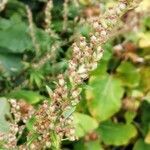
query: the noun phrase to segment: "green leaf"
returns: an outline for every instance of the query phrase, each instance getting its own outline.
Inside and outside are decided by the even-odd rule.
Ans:
[[[124,91],[121,85],[121,84],[120,80],[114,78],[113,76],[107,74],[103,76],[98,76],[91,78],[89,85],[90,87],[86,92],[86,94],[88,102],[88,106],[91,114],[99,121],[103,121],[109,118],[119,111],[121,106],[121,99],[123,95]]]
[[[133,111],[128,111],[124,114],[126,115],[124,116],[127,124],[128,124],[132,123],[134,118],[136,117],[137,113]]]
[[[32,43],[30,37],[28,33],[28,26],[20,20],[18,19],[19,21],[10,20],[5,21],[7,24],[7,29],[6,27],[1,30],[0,28],[0,47],[3,47],[11,50],[11,52],[16,53],[21,53],[25,51],[27,49],[31,49]],[[9,23],[11,25],[8,25],[8,21]],[[1,19],[0,17],[0,21],[1,23]],[[3,21],[4,23],[4,19],[2,19]]]
[[[78,32],[82,35],[86,37],[88,37],[90,32],[91,32],[91,28],[89,24],[85,23],[83,27],[82,23],[77,29],[78,31],[76,32]]]
[[[140,71],[140,72],[142,79],[140,83],[140,89],[141,87],[144,92],[150,91],[150,79],[149,81],[150,73],[150,67],[149,66],[145,67],[147,66],[143,67],[142,67]]]
[[[143,134],[143,136],[145,136],[149,130],[150,128],[150,114],[149,116],[150,112],[150,104],[148,102],[144,101],[141,106],[141,130]]]
[[[35,27],[35,30],[36,34],[35,34],[37,42],[38,43],[40,44],[40,49],[41,47],[43,51],[47,50],[48,48],[49,50],[52,44],[52,39],[50,35],[49,37],[49,34],[43,30],[39,28]]]
[[[6,98],[1,97],[0,100],[0,132],[8,132],[9,130],[9,124],[6,120],[6,117],[10,117],[10,107],[8,102]]]
[[[136,66],[134,66],[129,62],[125,62],[125,61],[121,63],[121,64],[117,69],[118,74],[118,78],[121,78],[123,82],[124,85],[128,87],[137,87],[139,85],[140,79],[140,75],[138,71],[135,67]]]
[[[42,81],[44,78],[44,77],[41,72],[37,71],[32,71],[30,75],[30,80],[31,84],[35,84],[38,86],[36,87],[41,87]]]
[[[96,68],[93,72],[92,70],[92,75],[101,75],[106,73],[107,71],[109,62],[112,56],[112,47],[111,43],[108,43],[104,45],[103,49],[105,49],[104,53],[102,58],[98,64],[97,70]]]
[[[95,140],[97,141],[87,141],[89,142],[80,141],[74,144],[74,150],[103,150],[102,146],[100,144],[99,140]]]
[[[150,150],[150,145],[145,143],[143,139],[139,139],[135,144],[133,148],[133,150]]]
[[[26,90],[17,90],[19,91],[14,91],[7,95],[9,97],[19,99],[23,99],[27,101],[27,102],[31,104],[35,104],[41,101],[44,97],[42,96],[37,92],[30,91]]]
[[[33,117],[31,118],[27,121],[26,126],[29,131],[34,131],[34,124],[36,121],[37,120]]]
[[[74,121],[76,133],[75,132],[76,136],[81,137],[97,128],[98,126],[98,125],[97,121],[93,118],[87,115],[79,113],[74,113]]]
[[[23,63],[22,65],[21,60],[18,56],[11,54],[12,55],[8,54],[0,54],[0,67],[2,67],[3,72],[7,74],[8,75],[13,75],[21,71],[23,67]]]
[[[117,146],[124,145],[128,143],[129,143],[129,141],[137,135],[137,131],[135,127],[131,124],[115,123],[107,121],[102,123],[101,123],[99,128],[98,129],[98,133],[99,133],[102,140],[105,144],[109,145],[113,145]]]

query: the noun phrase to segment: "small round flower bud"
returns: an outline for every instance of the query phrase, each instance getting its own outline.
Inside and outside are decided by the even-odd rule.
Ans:
[[[102,36],[106,36],[107,34],[108,33],[104,30],[102,30],[101,33]]]
[[[124,3],[120,3],[119,7],[122,11],[123,10],[126,8],[126,4]]]

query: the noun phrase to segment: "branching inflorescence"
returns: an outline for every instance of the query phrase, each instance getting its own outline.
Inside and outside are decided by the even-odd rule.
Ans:
[[[35,150],[38,146],[38,149],[53,147],[56,149],[60,149],[59,145],[61,141],[65,138],[70,140],[74,140],[78,137],[75,137],[75,130],[73,124],[73,118],[71,114],[67,115],[66,116],[66,112],[72,112],[77,104],[79,103],[80,99],[81,88],[80,86],[89,76],[89,72],[93,70],[97,67],[97,63],[102,59],[103,53],[102,45],[112,36],[113,30],[117,24],[120,17],[129,9],[134,7],[137,1],[131,0],[121,0],[116,7],[110,9],[102,16],[95,18],[91,18],[88,20],[92,28],[92,31],[89,40],[82,36],[72,45],[72,56],[68,63],[68,67],[64,73],[59,75],[58,76],[55,89],[54,91],[48,90],[51,100],[50,102],[46,100],[39,107],[37,111],[32,111],[35,121],[34,125],[33,130],[29,131],[27,137],[27,141],[36,135],[39,135],[29,144],[28,142],[21,147],[26,149],[28,147]],[[31,118],[31,114],[27,118]],[[13,106],[12,100],[11,102],[12,106]]]

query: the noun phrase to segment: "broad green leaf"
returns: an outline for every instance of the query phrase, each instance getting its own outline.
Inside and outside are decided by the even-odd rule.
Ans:
[[[41,47],[43,51],[47,50],[48,48],[49,50],[52,44],[52,40],[51,36],[48,36],[50,35],[43,30],[39,28],[35,27],[35,29],[36,35],[35,33],[37,42],[40,46],[40,49]]]
[[[139,139],[135,144],[133,148],[133,150],[150,150],[150,144],[146,144],[143,139]]]
[[[74,121],[76,133],[75,132],[76,136],[81,137],[97,128],[98,126],[98,125],[97,121],[93,118],[87,115],[79,113],[75,112],[77,113],[74,113]]]
[[[117,146],[124,145],[128,144],[132,138],[133,138],[137,135],[137,131],[135,127],[131,124],[115,123],[107,121],[102,123],[101,122],[100,126],[97,131],[98,131],[103,142],[108,145],[113,145]]]
[[[9,129],[9,124],[6,120],[6,117],[10,117],[10,107],[6,98],[2,97],[0,99],[0,132],[7,132]]]
[[[102,146],[100,144],[99,140],[95,140],[97,141],[87,141],[89,142],[80,141],[74,144],[74,149],[72,150],[103,150]]]
[[[128,87],[137,87],[139,85],[140,79],[140,75],[138,71],[130,62],[125,62],[125,61],[121,63],[121,64],[117,69],[118,75],[117,77],[122,79],[124,85]]]
[[[0,54],[0,67],[2,67],[4,73],[6,73],[6,75],[13,75],[21,71],[23,67],[23,65],[20,58],[18,56],[11,54],[12,55],[8,54]]]
[[[91,78],[89,85],[90,87],[87,91],[86,89],[86,94],[88,102],[88,105],[90,112],[94,118],[95,117],[98,121],[102,121],[106,120],[112,116],[117,112],[120,110],[121,104],[121,99],[123,95],[124,91],[121,85],[121,84],[120,80],[114,78],[113,76],[107,74],[103,76],[98,76]]]
[[[102,59],[100,60],[98,64],[97,69],[96,68],[93,72],[92,70],[92,75],[101,75],[106,73],[108,68],[109,60],[111,59],[112,55],[112,47],[111,43],[108,43],[104,45],[103,49],[105,49]]]
[[[111,42],[107,43],[103,46],[104,51],[105,50],[103,55],[102,60],[107,61],[109,61],[111,58],[113,53],[112,52],[113,47]]]
[[[42,96],[37,92],[30,91],[26,90],[17,90],[19,91],[14,91],[8,94],[7,96],[11,98],[22,99],[26,101],[31,104],[35,104],[41,101],[44,97]]]
[[[101,60],[100,63],[99,62],[97,68],[93,71],[92,71],[91,75],[101,75],[106,73],[107,69],[108,62],[103,60]]]
[[[9,23],[10,25],[7,25],[7,28],[3,28],[2,31],[0,28],[0,47],[3,47],[11,50],[11,52],[16,53],[21,53],[25,51],[23,50],[31,49],[32,43],[30,37],[28,33],[28,26],[24,23],[20,21],[13,22],[15,21],[13,20],[9,20]],[[7,23],[8,24],[8,21],[6,21]]]

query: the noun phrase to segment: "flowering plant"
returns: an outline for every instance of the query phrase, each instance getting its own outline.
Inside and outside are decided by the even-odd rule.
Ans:
[[[136,126],[136,123],[132,123],[138,112],[139,106],[143,107],[141,99],[147,101],[149,94],[148,90],[138,89],[143,85],[145,88],[145,83],[139,82],[141,78],[138,71],[134,65],[125,60],[130,60],[134,63],[144,63],[145,59],[135,54],[133,50],[137,48],[131,43],[125,41],[113,47],[115,56],[113,56],[109,49],[108,41],[112,42],[117,33],[122,34],[121,27],[125,30],[140,28],[137,24],[139,23],[136,15],[140,13],[133,10],[138,6],[139,0],[121,0],[112,7],[106,8],[106,10],[101,10],[105,6],[102,2],[100,6],[98,1],[92,2],[77,0],[72,1],[66,0],[62,3],[63,11],[55,9],[59,6],[59,2],[50,0],[44,2],[40,0],[37,3],[25,1],[21,2],[17,0],[13,1],[7,1],[3,0],[0,3],[1,16],[0,21],[0,51],[3,47],[5,52],[0,53],[0,62],[2,74],[0,82],[1,85],[0,90],[2,94],[0,100],[1,105],[0,118],[0,148],[5,149],[47,149],[58,150],[63,148],[62,144],[73,141],[79,141],[74,145],[74,149],[78,149],[78,145],[85,149],[82,139],[86,140],[89,149],[95,149],[112,148],[108,145],[118,146],[127,145],[132,139],[136,139],[138,134]],[[149,129],[145,129],[145,143],[140,138],[134,146],[134,150],[138,145],[142,145],[149,147],[146,143],[149,143]],[[120,111],[125,111],[123,117],[126,119],[126,123],[119,123],[121,112],[117,117],[113,116]],[[134,12],[135,17],[132,24],[126,23],[127,19],[131,19],[130,14]],[[110,136],[116,132],[114,139]],[[127,52],[120,53],[124,48]],[[118,79],[111,75],[114,73]],[[90,141],[93,146],[95,148],[90,147]],[[62,16],[60,12],[64,12]],[[109,65],[112,61],[113,65]]]

